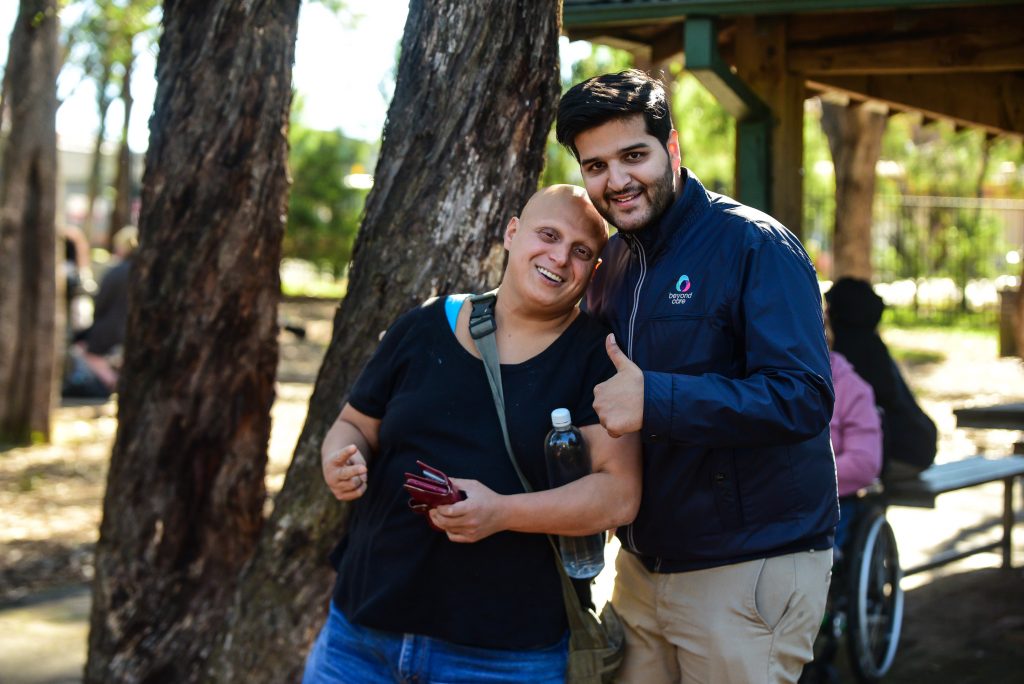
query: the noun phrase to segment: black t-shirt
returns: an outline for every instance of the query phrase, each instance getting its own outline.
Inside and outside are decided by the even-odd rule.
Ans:
[[[402,486],[405,472],[419,472],[415,461],[421,460],[453,477],[476,479],[501,495],[523,492],[507,454],[483,364],[462,347],[446,321],[442,299],[405,314],[391,327],[352,390],[349,401],[358,411],[381,419],[379,452],[369,465],[368,490],[358,501],[341,552],[333,600],[349,620],[362,626],[402,633],[415,633],[466,645],[517,650],[551,645],[562,638],[568,626],[552,548],[544,534],[500,532],[476,543],[453,543],[407,507],[408,496]],[[598,423],[592,407],[594,386],[615,373],[604,347],[605,328],[582,312],[553,344],[529,361],[500,367],[510,439],[523,472],[535,489],[549,488],[543,450],[553,408],[570,408],[576,426]]]

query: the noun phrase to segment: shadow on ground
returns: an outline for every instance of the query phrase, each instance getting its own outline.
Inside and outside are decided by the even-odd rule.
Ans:
[[[987,568],[942,577],[906,593],[906,609],[903,636],[892,671],[884,681],[893,684],[997,684],[1019,682],[1024,678],[1024,569],[1007,570]]]

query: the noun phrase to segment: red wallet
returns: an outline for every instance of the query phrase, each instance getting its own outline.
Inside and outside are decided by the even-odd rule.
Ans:
[[[456,487],[445,473],[418,460],[417,464],[422,470],[422,475],[405,473],[405,482],[403,486],[410,496],[408,505],[414,512],[424,515],[435,530],[442,531],[432,523],[429,517],[429,511],[436,506],[450,504],[466,499],[466,493]]]

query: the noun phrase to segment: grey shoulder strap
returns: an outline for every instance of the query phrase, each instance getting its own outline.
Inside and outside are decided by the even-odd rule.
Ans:
[[[473,308],[470,318],[469,330],[483,361],[501,426],[508,456],[525,491],[534,491],[519,466],[511,446],[506,419],[500,371],[500,364],[495,339],[496,325],[494,317],[494,307],[496,300],[496,290],[486,293],[469,297]],[[582,634],[587,630],[581,616],[582,608],[574,588],[563,567],[557,545],[549,533],[548,539],[554,552],[554,558],[559,572],[568,621],[572,632]]]
[[[469,332],[482,358],[501,426],[507,452],[517,475],[525,491],[532,493],[533,489],[518,465],[511,447],[507,425],[499,360],[495,337],[496,327],[494,312],[497,291],[492,291],[470,297],[472,308],[469,324]]]

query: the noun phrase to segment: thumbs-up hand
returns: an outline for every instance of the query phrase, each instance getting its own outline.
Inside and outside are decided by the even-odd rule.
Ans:
[[[628,358],[618,345],[613,334],[609,334],[606,340],[606,350],[617,371],[614,376],[594,388],[594,408],[599,417],[601,424],[613,438],[641,430],[642,425],[644,402],[644,378],[642,370]]]

